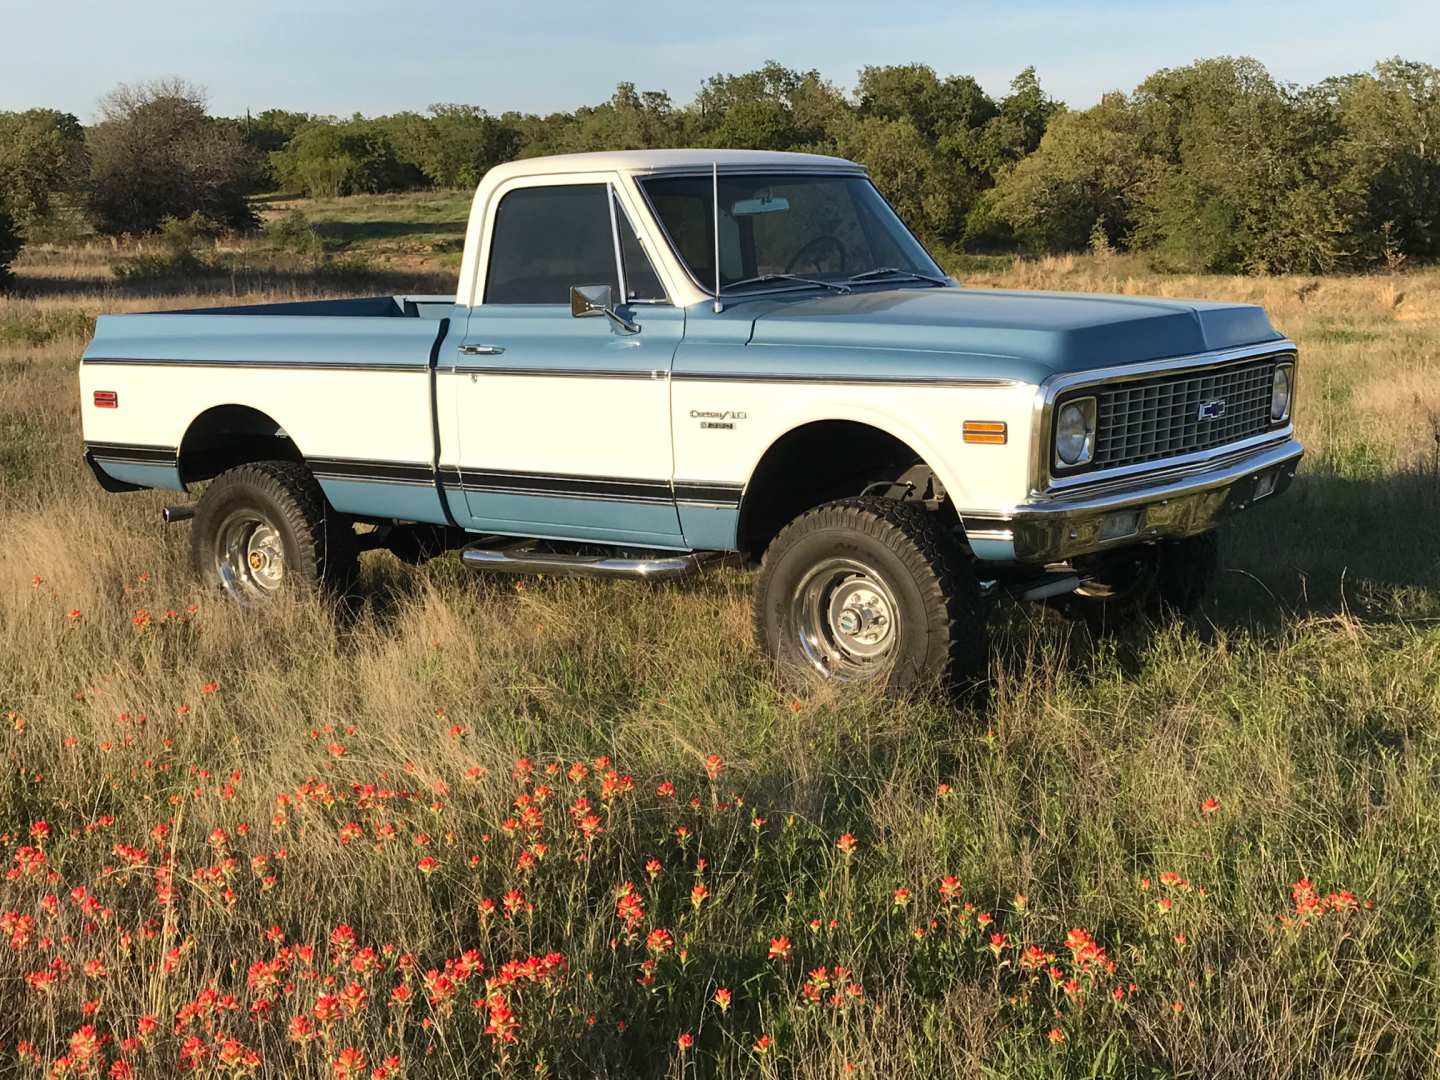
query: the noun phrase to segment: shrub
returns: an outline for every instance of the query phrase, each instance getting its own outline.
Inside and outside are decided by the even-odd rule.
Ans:
[[[4,204],[0,202],[0,288],[6,288],[14,281],[10,266],[19,253],[22,245],[19,229],[15,221]]]
[[[213,241],[220,231],[215,223],[197,213],[183,219],[166,218],[158,229],[161,252],[145,252],[112,265],[112,274],[117,280],[128,282],[184,277],[207,272],[214,268],[211,263],[197,253],[195,248],[203,241]]]
[[[401,160],[387,131],[377,122],[354,120],[342,124],[321,122],[302,128],[283,150],[270,155],[271,166],[278,180],[288,190],[313,197],[336,197],[362,193],[378,193],[412,189],[423,185],[424,177],[416,167]]]
[[[230,229],[249,229],[256,223],[247,198],[260,178],[259,161],[234,127],[218,123],[206,115],[204,91],[176,79],[135,86],[120,86],[99,103],[100,122],[90,131],[91,171],[87,201],[101,233],[150,233],[168,218],[187,218],[196,213]]]
[[[269,246],[276,250],[301,256],[310,261],[319,262],[325,258],[324,240],[303,212],[294,210],[284,217],[266,224],[264,231]]]

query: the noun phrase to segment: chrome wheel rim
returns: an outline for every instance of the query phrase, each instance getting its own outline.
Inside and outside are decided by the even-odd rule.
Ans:
[[[798,583],[791,597],[791,620],[801,653],[810,667],[827,678],[846,680],[875,676],[890,666],[900,635],[897,604],[890,588],[873,569],[853,559],[833,558],[817,564]]]
[[[224,520],[217,531],[216,568],[217,575],[226,592],[241,602],[249,603],[268,598],[280,588],[285,578],[286,568],[283,540],[278,530],[255,511],[241,510],[233,513]]]

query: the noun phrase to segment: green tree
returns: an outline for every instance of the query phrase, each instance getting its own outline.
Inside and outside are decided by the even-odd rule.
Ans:
[[[91,166],[86,199],[99,229],[107,234],[152,232],[167,218],[186,218],[196,213],[228,228],[252,228],[256,220],[247,199],[261,177],[258,160],[233,127],[219,124],[206,115],[205,96],[202,89],[174,78],[145,84],[120,86],[99,101],[100,122],[87,133]]]
[[[802,72],[790,69],[772,60],[757,70],[737,75],[724,74],[711,77],[702,84],[694,105],[696,124],[701,140],[709,146],[773,150],[824,147],[834,135],[823,126],[845,111],[840,93],[814,70]]]
[[[840,134],[837,149],[841,155],[865,164],[877,186],[907,223],[928,242],[938,244],[950,239],[963,206],[952,175],[926,143],[919,129],[908,119],[885,119],[873,116],[852,121]]]
[[[1131,233],[1157,163],[1125,95],[1111,93],[1089,111],[1061,113],[1053,119],[1035,151],[1004,172],[985,202],[988,213],[1010,227],[1023,245],[1044,250],[1080,250],[1087,246],[1098,225],[1112,243],[1122,243]]]
[[[50,214],[52,194],[76,189],[83,177],[87,163],[84,134],[78,119],[70,114],[48,109],[32,109],[27,111],[0,113],[0,200],[6,201],[13,216],[24,222],[33,222]]]
[[[1150,157],[1161,162],[1140,211],[1135,241],[1155,249],[1164,261],[1180,269],[1211,271],[1327,272],[1342,266],[1351,255],[1346,239],[1356,208],[1355,192],[1346,184],[1333,150],[1339,135],[1337,119],[1325,100],[1276,83],[1258,60],[1226,57],[1155,73],[1136,90],[1131,103],[1149,142]]]
[[[284,149],[271,154],[272,167],[279,182],[289,190],[313,197],[329,197],[408,190],[424,185],[424,176],[416,166],[401,159],[386,122],[369,120],[357,116],[345,122],[318,121],[305,126],[294,135]]]
[[[428,115],[406,114],[389,119],[397,152],[404,161],[415,166],[433,186],[443,188],[472,188],[492,166],[514,157],[519,145],[518,133],[499,119],[472,105],[436,104],[429,108]]]
[[[1426,259],[1440,256],[1440,67],[1394,58],[1378,64],[1372,73],[1335,81],[1321,89],[1333,100],[1343,130],[1340,149],[1352,188],[1364,194],[1356,245],[1371,258],[1397,253]]]
[[[0,199],[0,289],[8,289],[13,283],[13,275],[11,271],[11,265],[20,252],[22,245],[19,227],[2,199]]]

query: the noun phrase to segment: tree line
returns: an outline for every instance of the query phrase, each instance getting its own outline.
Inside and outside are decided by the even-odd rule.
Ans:
[[[1071,110],[1045,93],[1032,67],[1020,73],[1003,96],[991,96],[969,75],[942,75],[920,64],[866,67],[848,94],[819,74],[770,63],[750,72],[711,76],[688,106],[622,82],[608,101],[569,112],[492,114],[476,105],[439,104],[422,113],[340,118],[273,109],[242,117],[211,117],[203,90],[177,79],[119,87],[102,99],[91,127],[55,109],[0,113],[0,269],[28,231],[42,233],[61,201],[82,211],[96,231],[111,235],[151,233],[169,219],[194,219],[228,231],[256,227],[250,196],[268,189],[319,197],[473,186],[491,166],[519,157],[608,149],[720,146],[829,153],[862,162],[908,223],[940,252],[1144,251],[1160,269],[1212,272],[1331,272],[1440,256],[1440,68],[1393,58],[1365,72],[1298,86],[1277,81],[1253,59],[1222,57],[1157,72],[1129,93],[1111,93],[1090,109]]]

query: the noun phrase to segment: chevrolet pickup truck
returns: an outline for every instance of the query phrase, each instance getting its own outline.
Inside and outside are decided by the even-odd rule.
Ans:
[[[198,501],[166,508],[167,520],[191,519],[195,571],[240,602],[261,602],[289,588],[349,587],[360,550],[382,547],[415,562],[458,548],[464,564],[481,570],[665,579],[729,552],[753,564],[756,636],[781,665],[832,679],[873,679],[890,690],[984,674],[989,600],[1000,591],[1110,621],[1197,603],[1217,572],[1216,528],[1226,517],[1285,490],[1303,453],[1292,427],[1297,351],[1254,305],[967,289],[946,275],[857,164],[823,155],[678,149],[515,160],[490,171],[476,190],[455,297],[404,295],[101,317],[80,369],[86,461],[107,491],[202,489]]]

